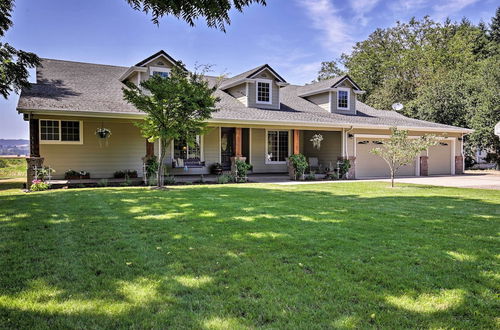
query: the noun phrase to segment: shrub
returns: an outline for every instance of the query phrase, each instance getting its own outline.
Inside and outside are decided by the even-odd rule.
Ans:
[[[170,175],[164,177],[164,184],[167,185],[174,185],[176,182],[176,180],[174,176]]]
[[[307,168],[309,166],[305,156],[301,154],[294,154],[289,157],[289,161],[293,167],[295,171],[295,178],[296,180],[302,176]]]
[[[37,179],[36,179],[32,181],[32,185],[30,186],[30,190],[33,191],[42,191],[46,190],[50,188],[50,185],[46,183],[41,180]]]
[[[339,176],[336,170],[335,172],[329,173],[327,174],[326,179],[329,180],[338,180],[339,178]]]
[[[113,177],[116,178],[137,178],[137,171],[135,170],[130,170],[126,169],[128,170],[121,170],[114,172]]]
[[[156,156],[151,156],[153,157],[148,158],[145,163],[146,175],[149,181],[149,178],[155,178],[157,174],[159,168],[159,164]]]
[[[6,168],[8,166],[8,162],[4,159],[0,159],[0,168]]]
[[[217,177],[217,183],[220,184],[226,184],[232,182],[236,181],[235,180],[234,176],[233,176],[229,174],[223,174],[218,176]]]
[[[236,179],[238,182],[246,182],[247,178],[247,174],[249,170],[251,170],[253,166],[252,165],[247,163],[244,161],[240,160],[236,160],[235,164],[236,166],[236,170],[237,174]]]
[[[102,179],[100,180],[99,180],[97,184],[98,184],[99,187],[107,187],[108,185],[108,180],[106,179]]]
[[[346,175],[351,167],[350,162],[349,160],[343,160],[339,165],[339,177],[341,178],[345,178]]]
[[[85,178],[89,178],[90,177],[90,173],[86,171],[79,171],[71,170],[71,169],[65,172],[65,179]]]
[[[314,171],[310,171],[310,173],[309,173],[305,176],[305,180],[310,181],[315,181],[316,179],[315,173]]]

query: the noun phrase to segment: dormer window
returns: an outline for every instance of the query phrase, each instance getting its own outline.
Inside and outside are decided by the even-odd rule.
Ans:
[[[256,82],[256,102],[262,104],[272,104],[272,93],[271,82],[273,81],[266,79],[257,79]]]
[[[161,67],[150,67],[150,76],[153,76],[158,75],[164,78],[167,78],[169,75],[170,69]]]
[[[350,92],[348,88],[338,88],[337,95],[337,108],[343,110],[349,110],[350,98]]]

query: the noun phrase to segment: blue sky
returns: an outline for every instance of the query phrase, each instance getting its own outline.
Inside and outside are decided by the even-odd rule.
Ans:
[[[14,26],[7,33],[5,40],[17,48],[34,52],[41,57],[117,65],[130,66],[161,49],[193,68],[197,63],[213,65],[214,74],[236,74],[261,64],[268,63],[274,68],[290,83],[303,84],[315,78],[321,62],[336,58],[344,51],[348,51],[355,42],[365,39],[377,27],[385,28],[394,25],[396,21],[427,15],[442,22],[447,16],[457,21],[465,16],[475,23],[481,20],[489,23],[499,2],[492,0],[268,0],[268,7],[253,5],[241,13],[235,12],[231,14],[232,23],[225,33],[209,28],[201,21],[194,28],[174,18],[163,18],[159,26],[154,25],[144,13],[132,10],[124,0],[39,0],[33,1],[17,0],[13,16]],[[0,138],[28,138],[27,125],[15,109],[18,97],[13,95],[7,100],[0,100]]]

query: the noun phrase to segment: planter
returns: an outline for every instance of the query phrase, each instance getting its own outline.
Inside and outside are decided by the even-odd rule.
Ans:
[[[86,179],[90,179],[90,174],[87,174],[82,176],[78,175],[66,175],[65,178],[67,180],[75,180]]]
[[[104,131],[100,131],[96,133],[99,138],[105,139],[109,137],[109,132]]]

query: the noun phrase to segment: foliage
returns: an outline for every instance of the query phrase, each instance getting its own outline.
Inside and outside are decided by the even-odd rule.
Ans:
[[[292,165],[295,172],[295,180],[297,180],[301,178],[305,172],[305,171],[309,166],[309,165],[306,158],[303,154],[293,154],[295,155],[291,155],[288,159],[291,165]]]
[[[30,186],[30,190],[33,191],[41,191],[48,190],[50,187],[50,185],[41,180],[37,179],[36,179],[32,181],[32,185]]]
[[[307,175],[306,174],[304,179],[307,181],[315,181],[316,179],[316,172],[314,171],[310,171]]]
[[[174,185],[176,182],[175,176],[171,175],[168,175],[164,176],[164,184],[167,185]]]
[[[107,179],[102,179],[98,181],[97,185],[100,187],[107,187],[109,183]]]
[[[44,181],[46,179],[54,173],[55,173],[55,170],[49,167],[45,166],[38,168],[37,169],[36,174],[35,172],[36,179]]]
[[[76,178],[85,177],[89,177],[90,175],[90,173],[86,171],[76,171],[71,169],[65,172],[65,179],[68,179],[78,177]]]
[[[247,181],[247,177],[248,171],[252,169],[252,165],[247,163],[244,161],[237,159],[235,162],[237,175],[236,176],[236,181],[239,182],[245,182]]]
[[[146,175],[148,181],[148,183],[150,178],[155,178],[155,180],[159,169],[159,165],[158,160],[156,156],[151,156],[146,159],[145,163]]]
[[[137,178],[138,176],[137,172],[136,170],[132,170],[126,169],[128,170],[119,170],[114,172],[113,177],[116,178]]]
[[[210,172],[213,174],[220,174],[223,169],[221,164],[217,162],[212,164],[211,164],[210,168]]]
[[[332,171],[334,172],[327,173],[326,178],[328,180],[339,180],[339,173],[336,171]]]
[[[468,136],[466,142],[474,147],[494,150],[500,153],[500,140],[493,135],[493,127],[500,119],[500,7],[489,28],[483,23],[475,25],[466,19],[456,23],[446,20],[443,24],[426,17],[420,20],[414,18],[406,22],[398,22],[395,26],[384,29],[376,29],[366,40],[358,42],[350,53],[343,53],[340,61],[352,78],[368,92],[360,98],[373,107],[381,109],[390,109],[393,103],[399,102],[404,104],[403,114],[414,118],[446,124],[472,128],[474,132]],[[328,75],[328,72],[321,72],[321,76]],[[336,75],[333,69],[330,75]]]
[[[266,0],[213,0],[199,1],[145,0],[126,0],[135,10],[143,11],[147,14],[151,13],[153,22],[159,25],[159,19],[166,15],[170,15],[187,22],[190,26],[194,26],[197,19],[204,18],[208,26],[225,31],[225,25],[229,25],[231,21],[228,13],[233,9],[242,12],[244,7],[246,7],[253,3],[266,5]]]
[[[197,135],[201,135],[205,132],[206,122],[216,110],[216,104],[219,99],[213,95],[217,86],[210,86],[204,76],[205,71],[191,73],[186,71],[182,66],[174,66],[167,78],[159,75],[155,75],[144,81],[138,86],[132,83],[127,83],[127,88],[123,88],[124,99],[146,114],[146,118],[142,121],[137,123],[144,137],[148,138],[150,142],[159,141],[161,151],[158,158],[160,174],[164,172],[164,157],[169,151],[167,147],[173,139],[183,139],[190,145],[194,144]],[[163,186],[164,176],[160,175],[158,179],[158,186]]]
[[[16,49],[7,43],[0,42],[0,94],[6,99],[12,91],[17,93],[23,88],[29,88],[30,84],[28,80],[29,75],[28,68],[32,68],[40,64],[40,60],[35,54]],[[4,37],[5,33],[12,25],[11,15],[14,5],[14,0],[2,0],[0,3],[0,37]]]
[[[383,147],[378,147],[371,150],[370,152],[381,157],[389,165],[391,180],[391,187],[394,187],[394,178],[398,171],[403,166],[408,165],[415,161],[415,159],[421,152],[426,150],[431,146],[436,144],[436,138],[431,135],[426,135],[416,138],[408,138],[408,131],[392,128],[390,138],[384,141]]]
[[[235,178],[233,175],[229,174],[222,174],[217,176],[217,183],[220,184],[225,184],[235,182]]]
[[[330,328],[383,329],[498,329],[498,226],[500,191],[407,185],[400,189],[389,189],[385,183],[360,181],[347,184],[272,185],[268,184],[189,186],[168,190],[153,190],[141,187],[104,189],[98,188],[27,194],[19,190],[19,184],[0,183],[0,253],[1,327],[9,329],[60,329],[64,328],[99,329],[150,328],[189,329],[210,328],[215,329],[270,328],[277,329]]]
[[[341,76],[345,74],[344,70],[340,69],[339,64],[340,60],[336,60],[332,61],[325,61],[321,63],[321,67],[317,78],[318,81],[325,80],[336,77]]]
[[[343,179],[346,178],[347,175],[351,166],[350,161],[347,159],[345,159],[341,161],[338,166],[339,166],[339,170],[338,177]]]
[[[25,158],[7,158],[5,159],[0,159],[1,166],[0,167],[0,179],[14,178],[18,178],[25,177],[26,175],[27,164]]]

